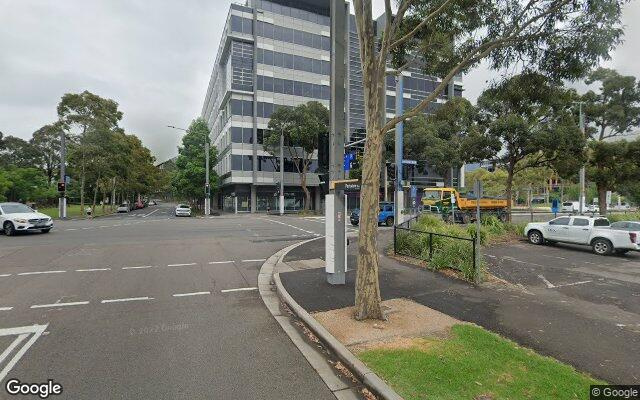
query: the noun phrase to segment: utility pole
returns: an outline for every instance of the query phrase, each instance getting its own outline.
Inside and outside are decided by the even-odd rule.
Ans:
[[[209,135],[207,132],[207,136],[205,139],[205,170],[206,168],[205,175],[205,205],[204,203],[205,211],[205,215],[210,215],[210,169],[209,165],[210,161],[210,146]]]
[[[284,148],[284,136],[281,128],[280,143],[280,182],[279,205],[279,212],[281,216],[284,215],[285,208],[284,201],[284,154],[283,156],[284,151],[283,146]]]
[[[60,180],[64,185],[65,190],[59,192],[59,219],[66,219],[67,215],[66,198],[66,137],[64,129],[61,126],[60,131],[60,145],[61,143],[60,152]]]
[[[403,173],[403,121],[396,123],[395,130],[395,153],[396,175],[396,183],[395,187],[394,206],[395,213],[394,220],[396,225],[402,224],[402,211],[404,207],[404,190],[402,185]],[[396,79],[396,116],[399,116],[403,114],[403,75],[399,74]]]
[[[583,214],[586,199],[585,190],[586,172],[584,164],[580,170],[579,174],[580,184],[579,214]],[[585,120],[582,107],[584,102],[581,101],[573,103],[579,105],[579,124],[580,130],[585,138],[586,137],[585,124]]]

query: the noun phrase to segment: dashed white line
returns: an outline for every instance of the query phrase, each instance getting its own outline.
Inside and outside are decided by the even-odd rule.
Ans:
[[[126,267],[122,267],[123,270],[136,269],[144,269],[153,268],[156,266],[147,265],[149,266],[140,266]]]
[[[290,227],[301,231],[306,233],[315,235],[319,236],[319,234],[314,232],[303,229],[293,225],[287,224],[283,222],[265,218],[262,219],[264,220],[275,223]]]
[[[210,262],[207,263],[211,265],[216,264],[221,264],[232,263],[235,261],[212,261]]]
[[[105,299],[100,302],[104,304],[107,303],[123,302],[136,301],[142,301],[153,300],[153,298],[151,297],[133,297],[135,298],[130,298],[110,299]]]
[[[539,255],[550,258],[563,259],[563,260],[567,258],[564,257],[556,256],[541,254]]]
[[[78,229],[76,228],[69,228],[64,230],[68,231],[74,231]]]
[[[145,218],[153,214],[158,211],[160,210],[158,209],[155,210],[147,214],[142,216],[144,218]]]
[[[32,305],[30,308],[32,309],[43,308],[63,307],[70,306],[85,305],[89,304],[89,301],[80,301],[78,302],[57,303],[49,304]]]
[[[227,289],[221,290],[221,293],[235,292],[240,291],[250,291],[257,290],[257,287],[245,287],[245,288]]]
[[[107,228],[110,226],[99,226],[99,228]]]
[[[267,260],[265,259],[245,259],[240,261],[244,262],[261,262]]]
[[[589,280],[587,281],[583,281],[572,283],[557,285],[555,286],[556,288],[568,286],[580,285],[583,284],[590,283],[593,281]]]
[[[13,275],[11,274],[0,274],[0,277],[7,277]]]
[[[550,282],[542,275],[538,275],[539,278],[546,284],[547,288],[555,288],[555,286]]]
[[[0,307],[0,311],[9,311],[13,309],[13,307]]]
[[[179,293],[171,295],[174,297],[198,296],[196,295],[207,295],[212,294],[208,291],[202,291],[201,292],[183,293]]]
[[[191,266],[196,265],[198,264],[194,262],[195,263],[187,263],[169,264],[166,266],[170,267],[187,266]]]
[[[63,273],[67,271],[61,270],[53,270],[51,271],[42,271],[28,272],[18,273],[17,275],[21,276],[28,275],[48,274]]]
[[[91,268],[89,269],[77,269],[74,271],[79,272],[86,272],[103,271],[108,271],[112,269],[110,268]]]

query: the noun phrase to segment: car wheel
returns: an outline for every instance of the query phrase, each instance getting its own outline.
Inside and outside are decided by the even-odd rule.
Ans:
[[[46,229],[42,229],[41,232],[44,233],[49,233],[51,229],[52,228],[48,228]]]
[[[3,225],[3,226],[5,234],[8,236],[14,236],[16,232],[15,231],[14,224],[8,221]]]
[[[610,255],[613,251],[613,246],[611,242],[609,240],[605,239],[597,238],[599,239],[594,240],[592,244],[593,251],[597,254],[600,255]]]
[[[528,236],[529,242],[535,245],[540,245],[544,243],[544,238],[541,232],[537,230],[533,230],[529,232],[527,236]]]
[[[386,226],[391,227],[389,226],[393,226],[394,220],[394,218],[392,217],[387,217],[385,221]]]

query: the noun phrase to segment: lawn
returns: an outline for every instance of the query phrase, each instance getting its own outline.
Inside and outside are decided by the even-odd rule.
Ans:
[[[81,217],[81,210],[80,205],[76,204],[71,204],[73,205],[68,205],[67,210],[67,217],[71,218],[76,217]],[[43,208],[38,208],[38,212],[43,213],[53,218],[58,218],[58,207],[41,207]],[[95,212],[95,216],[105,215],[110,214],[110,210],[109,206],[105,206],[105,214],[102,213],[102,206],[96,206]]]
[[[452,328],[451,339],[419,339],[414,347],[398,349],[378,349],[365,351],[358,355],[367,365],[394,388],[404,399],[473,399],[482,395],[487,399],[583,399],[589,397],[589,384],[605,384],[577,371],[571,367],[551,358],[541,356],[493,333],[472,325],[457,325]]]

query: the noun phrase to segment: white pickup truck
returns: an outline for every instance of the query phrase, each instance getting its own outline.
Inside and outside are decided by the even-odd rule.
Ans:
[[[547,222],[527,224],[524,230],[524,234],[532,244],[540,245],[545,243],[564,242],[591,246],[596,254],[603,255],[609,255],[613,253],[623,254],[629,251],[640,251],[640,231],[619,230],[611,227],[608,219],[603,217],[573,216],[562,216]]]

